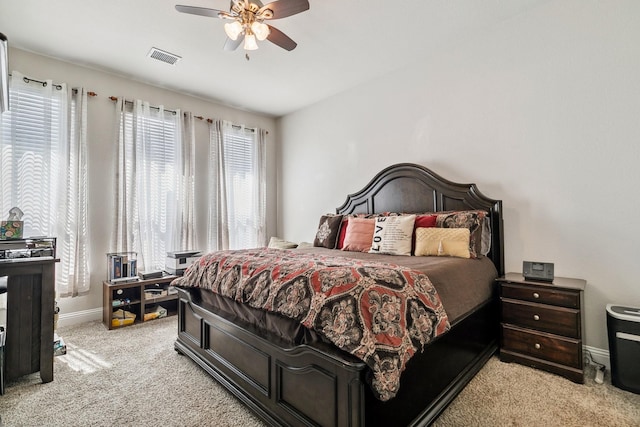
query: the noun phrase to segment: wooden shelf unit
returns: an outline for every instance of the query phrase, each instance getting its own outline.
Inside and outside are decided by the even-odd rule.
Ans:
[[[151,297],[146,294],[144,290],[156,289],[160,289],[168,291],[170,284],[177,276],[173,275],[164,275],[163,277],[151,279],[136,279],[135,281],[124,283],[112,283],[109,281],[103,281],[103,323],[110,330],[130,325],[128,324],[118,326],[113,324],[114,312],[121,309],[131,312],[136,316],[132,324],[137,324],[145,321],[143,316],[158,304],[167,310],[167,316],[176,314],[178,297],[177,293]]]

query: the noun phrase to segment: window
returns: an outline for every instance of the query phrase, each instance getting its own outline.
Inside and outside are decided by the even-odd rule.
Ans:
[[[265,191],[266,187],[264,137],[265,132],[259,129],[251,129],[225,122],[217,122],[211,127],[210,186],[211,220],[209,231],[209,244],[213,250],[254,248],[265,245],[265,214],[266,206]]]
[[[145,102],[124,103],[120,125],[121,142],[119,157],[120,171],[125,175],[119,185],[118,196],[120,208],[118,215],[122,227],[127,230],[126,242],[121,242],[117,250],[133,251],[138,253],[139,269],[144,270],[162,270],[165,264],[166,252],[180,249],[178,243],[180,231],[178,226],[180,203],[180,166],[181,162],[179,113],[166,111],[162,108],[152,108]]]
[[[259,246],[257,231],[259,227],[255,201],[258,190],[259,181],[256,173],[257,153],[255,141],[255,131],[233,126],[223,136],[227,181],[227,198],[230,206],[229,213],[230,235],[229,247],[232,249],[251,248]]]
[[[10,93],[11,106],[10,111],[4,113],[0,119],[1,126],[0,157],[2,166],[0,174],[1,208],[0,217],[4,219],[11,207],[18,206],[24,213],[24,236],[34,236],[41,235],[56,236],[57,213],[61,190],[59,185],[60,155],[64,145],[63,112],[66,94],[62,91],[36,83],[19,82],[12,85]]]
[[[86,143],[87,92],[80,88],[68,92],[65,84],[55,85],[50,81],[37,83],[15,71],[11,79],[10,96],[10,110],[0,116],[0,215],[5,216],[11,207],[18,206],[24,213],[24,237],[49,236],[57,238],[57,256],[61,261],[56,270],[56,290],[60,296],[75,296],[90,289],[88,262]]]

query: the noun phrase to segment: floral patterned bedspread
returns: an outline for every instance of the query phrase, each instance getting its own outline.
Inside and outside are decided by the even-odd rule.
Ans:
[[[184,275],[173,282],[176,286],[205,288],[256,308],[272,311],[296,320],[320,334],[341,349],[350,353],[365,362],[371,369],[370,385],[379,399],[385,401],[395,396],[398,391],[401,374],[410,358],[434,338],[450,329],[447,316],[435,289],[425,274],[402,266],[276,249],[261,248],[256,249],[212,252],[202,257],[186,271]]]

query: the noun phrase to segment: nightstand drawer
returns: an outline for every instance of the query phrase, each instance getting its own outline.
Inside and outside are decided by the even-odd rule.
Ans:
[[[507,325],[502,325],[502,337],[501,348],[505,350],[515,352],[564,365],[582,369],[581,346],[581,341],[533,331]]]
[[[566,291],[555,289],[546,289],[529,286],[510,283],[502,283],[502,297],[539,303],[578,309],[580,306],[580,296],[579,292]]]
[[[524,327],[535,329],[541,331],[574,338],[581,338],[581,319],[579,310],[552,306],[507,299],[502,298],[502,322]]]

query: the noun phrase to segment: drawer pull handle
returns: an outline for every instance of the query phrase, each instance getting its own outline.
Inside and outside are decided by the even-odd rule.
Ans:
[[[542,346],[538,343],[537,343],[534,345],[535,349],[540,349],[541,347]]]
[[[541,319],[540,318],[539,315],[535,314],[533,317],[533,319],[537,321]]]
[[[534,292],[533,295],[534,298],[538,299],[540,296],[538,293]]]

